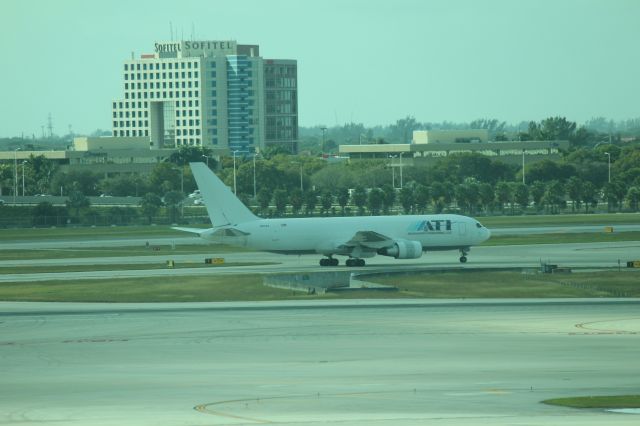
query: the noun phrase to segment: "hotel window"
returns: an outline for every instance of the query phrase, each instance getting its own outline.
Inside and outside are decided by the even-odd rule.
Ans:
[[[124,69],[125,71],[128,70],[128,64],[124,64]]]
[[[166,63],[162,63],[162,68],[163,70],[166,69]]]
[[[125,92],[125,99],[128,99],[129,97],[129,93],[127,92]]]
[[[136,63],[136,69],[139,70],[141,69],[140,66],[139,62],[137,65]]]
[[[160,77],[160,73],[156,72],[155,77],[156,75],[156,79],[159,79]]]
[[[181,68],[184,69],[185,69],[185,64],[183,61],[181,64]]]
[[[190,70],[187,74],[188,74],[188,78],[192,78],[192,74]]]
[[[116,127],[118,127],[118,122],[117,121],[113,121],[113,125],[114,129]]]
[[[195,71],[194,74],[194,78],[198,78],[199,74],[198,71]]]
[[[133,137],[137,136],[137,134],[136,130],[133,130],[132,132],[132,136],[135,136]]]

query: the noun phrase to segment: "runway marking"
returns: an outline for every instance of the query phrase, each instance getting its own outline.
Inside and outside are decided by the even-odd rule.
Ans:
[[[613,334],[624,335],[636,335],[640,333],[637,331],[623,330],[615,329],[597,328],[592,326],[596,324],[609,323],[617,321],[623,321],[640,320],[640,317],[633,317],[629,318],[625,318],[605,320],[587,322],[575,324],[576,328],[587,330],[587,332],[581,333],[568,333],[574,335],[604,335],[608,334],[613,335]]]

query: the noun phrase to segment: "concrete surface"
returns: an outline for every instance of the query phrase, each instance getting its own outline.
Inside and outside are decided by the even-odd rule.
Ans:
[[[546,300],[437,302],[405,301],[342,301],[335,303],[265,302],[261,303],[125,305],[91,304],[0,303],[0,424],[115,425],[129,424],[142,425],[330,424],[361,425],[638,425],[639,416],[594,410],[583,411],[540,404],[542,399],[570,396],[638,393],[640,367],[637,361],[640,328],[639,301]]]

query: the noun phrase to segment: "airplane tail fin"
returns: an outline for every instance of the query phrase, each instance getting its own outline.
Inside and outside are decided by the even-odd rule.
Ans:
[[[219,226],[232,225],[260,219],[252,213],[229,189],[203,162],[189,163],[209,216],[213,226],[217,227]]]

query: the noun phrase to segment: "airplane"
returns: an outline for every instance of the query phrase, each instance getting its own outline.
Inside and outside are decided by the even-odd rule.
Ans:
[[[471,246],[480,244],[490,238],[490,231],[473,218],[454,214],[377,216],[264,219],[254,215],[203,162],[189,163],[213,227],[209,229],[177,227],[173,229],[194,233],[213,243],[244,247],[260,251],[288,254],[319,254],[325,256],[319,260],[320,266],[337,266],[340,261],[333,256],[347,256],[346,267],[365,266],[365,259],[380,255],[401,259],[418,259],[425,251],[460,250],[460,263],[465,263]]]

